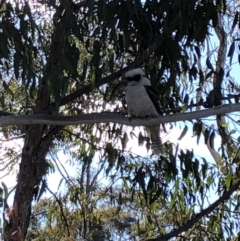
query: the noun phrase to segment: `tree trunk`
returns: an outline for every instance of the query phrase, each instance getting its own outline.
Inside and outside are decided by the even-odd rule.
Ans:
[[[46,173],[47,167],[45,158],[52,143],[53,138],[60,128],[56,127],[53,127],[50,132],[46,125],[33,125],[28,127],[26,134],[18,176],[16,191],[14,199],[15,214],[15,219],[17,219],[17,227],[12,227],[12,230],[7,234],[11,234],[17,231],[16,229],[18,228],[22,240],[24,240],[26,236],[31,214],[31,206],[34,195],[37,194],[37,190],[42,178]],[[53,114],[54,110],[50,104],[50,92],[48,88],[51,74],[53,69],[59,65],[59,51],[64,48],[64,46],[67,40],[67,36],[69,27],[66,20],[65,15],[61,15],[62,11],[59,11],[55,18],[61,18],[61,21],[56,21],[51,43],[49,55],[44,73],[39,85],[39,89],[35,107],[34,114]],[[14,236],[7,235],[7,240],[21,240],[13,237]],[[48,134],[44,133],[48,131]]]
[[[31,205],[34,195],[37,196],[38,188],[43,177],[46,173],[47,167],[45,158],[51,144],[53,138],[53,134],[50,135],[47,140],[42,139],[42,134],[43,126],[31,126],[28,131],[27,135],[23,149],[22,155],[22,159],[20,164],[20,168],[18,176],[18,182],[14,202],[18,203],[18,211],[20,224],[20,228],[22,235],[22,241],[26,235],[29,224],[31,212]]]

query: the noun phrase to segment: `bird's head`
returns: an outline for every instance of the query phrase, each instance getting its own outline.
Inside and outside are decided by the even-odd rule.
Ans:
[[[117,89],[123,86],[151,86],[151,82],[150,81],[147,77],[144,71],[140,68],[135,68],[137,69],[132,69],[126,72],[125,73],[122,77],[122,82],[121,80],[118,84],[117,83],[113,89],[112,94],[112,95],[115,93],[116,89]]]
[[[133,69],[126,72],[123,76],[123,81],[129,86],[142,86],[147,85],[145,86],[150,86],[151,84],[150,80],[148,79],[145,73],[141,68],[136,68],[138,69]]]

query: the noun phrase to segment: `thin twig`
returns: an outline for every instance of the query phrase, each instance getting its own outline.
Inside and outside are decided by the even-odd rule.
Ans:
[[[58,198],[55,193],[50,190],[48,186],[46,187],[48,191],[52,194],[58,203],[60,208],[61,216],[66,225],[68,237],[70,237],[70,231],[68,222],[66,217],[64,213],[63,207],[61,202]]]

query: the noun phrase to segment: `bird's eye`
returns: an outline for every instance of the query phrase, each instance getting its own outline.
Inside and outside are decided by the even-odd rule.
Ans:
[[[141,77],[141,75],[139,74],[131,77],[127,77],[126,80],[129,81],[136,81],[136,82],[140,81]]]
[[[127,81],[131,81],[134,80],[130,77],[127,77],[126,79]]]
[[[132,78],[136,81],[140,81],[141,77],[141,75],[139,73],[138,75],[136,75]]]

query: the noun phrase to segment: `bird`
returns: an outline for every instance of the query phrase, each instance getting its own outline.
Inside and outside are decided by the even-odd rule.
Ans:
[[[157,117],[163,115],[161,104],[160,100],[157,94],[151,86],[151,81],[146,75],[142,68],[135,68],[137,69],[132,69],[126,72],[123,76],[123,80],[126,84],[126,88],[125,99],[130,117],[131,118],[146,118]],[[160,137],[160,124],[156,125],[150,126],[145,126],[145,129],[151,142],[151,147],[155,155],[162,156],[163,154],[163,148],[162,141]]]

